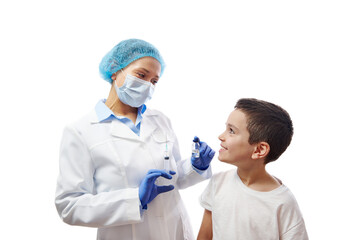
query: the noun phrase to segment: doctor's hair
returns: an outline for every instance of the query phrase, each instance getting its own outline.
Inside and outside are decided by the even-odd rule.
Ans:
[[[293,134],[293,123],[288,113],[281,107],[272,103],[252,98],[244,98],[238,100],[234,108],[240,110],[246,115],[247,121],[247,129],[250,135],[248,140],[249,144],[255,144],[261,142],[266,142],[270,145],[270,150],[267,156],[266,156],[264,164],[277,160],[287,148],[291,142]]]

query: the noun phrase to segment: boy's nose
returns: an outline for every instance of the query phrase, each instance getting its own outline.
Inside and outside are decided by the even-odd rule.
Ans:
[[[225,133],[223,133],[219,135],[218,138],[220,141],[224,141],[224,139],[223,134]]]

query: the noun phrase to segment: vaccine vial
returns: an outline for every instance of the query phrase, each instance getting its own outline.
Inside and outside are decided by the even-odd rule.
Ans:
[[[196,158],[199,158],[199,150],[200,146],[199,142],[193,142],[192,147],[192,156]]]

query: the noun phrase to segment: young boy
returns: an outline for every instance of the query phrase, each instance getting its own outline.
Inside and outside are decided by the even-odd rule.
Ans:
[[[226,125],[226,130],[219,137],[221,144],[218,157],[220,161],[234,165],[238,168],[214,175],[200,198],[201,205],[205,208],[203,219],[197,239],[231,240],[235,239],[254,240],[307,240],[308,238],[303,218],[295,198],[287,187],[278,179],[266,172],[265,167],[269,162],[277,160],[290,144],[293,133],[293,126],[289,114],[279,106],[268,102],[255,99],[239,99],[234,111],[230,113]]]

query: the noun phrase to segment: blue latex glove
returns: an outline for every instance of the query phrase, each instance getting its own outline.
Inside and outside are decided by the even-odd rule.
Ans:
[[[199,142],[200,146],[199,151],[199,157],[197,158],[192,154],[191,162],[194,167],[200,170],[205,170],[209,167],[210,163],[213,158],[215,154],[215,151],[210,148],[205,142],[201,142],[199,138],[196,136],[195,135],[193,142]]]
[[[158,170],[154,169],[153,170],[149,170],[147,174],[142,181],[139,187],[139,197],[143,209],[147,209],[147,204],[151,202],[158,194],[170,191],[174,189],[174,185],[163,186],[159,186],[155,184],[156,179],[161,176],[168,179],[172,179],[172,175],[176,174],[175,173],[174,171],[169,171],[170,174],[162,170]]]

